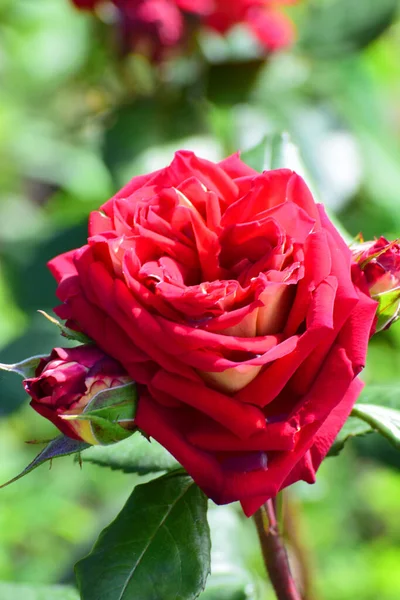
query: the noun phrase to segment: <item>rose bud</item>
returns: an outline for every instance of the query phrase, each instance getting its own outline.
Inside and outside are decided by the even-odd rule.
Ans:
[[[352,247],[354,259],[359,265],[364,273],[371,297],[380,303],[377,310],[377,320],[376,332],[389,328],[399,318],[400,306],[400,245],[398,240],[390,242],[383,237],[378,239],[370,242],[363,242]]]
[[[132,379],[118,362],[104,353],[94,345],[84,345],[72,348],[55,348],[48,357],[42,358],[36,370],[35,377],[24,380],[23,385],[28,394],[32,397],[31,406],[40,414],[54,423],[59,430],[70,438],[87,442],[92,445],[117,441],[129,435],[129,428],[133,429],[133,421],[135,409],[135,392]],[[106,390],[110,390],[108,394],[100,394]]]
[[[51,260],[49,267],[59,283],[57,294],[62,303],[55,311],[71,327],[87,335],[122,364],[132,378],[142,386],[135,419],[136,426],[171,452],[209,497],[220,504],[239,500],[248,516],[281,489],[299,480],[314,482],[316,471],[351,411],[364,384],[357,378],[365,363],[368,342],[373,329],[377,304],[369,295],[363,275],[350,250],[300,176],[287,168],[259,173],[242,162],[237,154],[215,164],[187,151],[179,151],[169,167],[135,178],[90,216],[88,244]]]

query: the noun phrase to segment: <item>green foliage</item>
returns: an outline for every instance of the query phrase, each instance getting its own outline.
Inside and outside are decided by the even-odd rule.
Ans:
[[[362,49],[377,38],[391,25],[398,10],[398,0],[381,0],[377,2],[373,0],[334,0],[326,2],[319,2],[310,2],[309,17],[301,39],[302,47],[310,54],[320,58],[334,59]]]
[[[388,385],[369,385],[363,391],[359,400],[353,409],[351,415],[340,432],[329,452],[329,456],[335,456],[339,454],[349,439],[356,437],[363,436],[374,431],[378,432],[388,440],[396,449],[400,449],[400,389],[398,384]]]
[[[359,401],[353,409],[352,414],[371,426],[375,430],[388,439],[388,440],[395,448],[400,449],[400,388],[398,384],[388,384],[384,385],[371,385],[366,387]]]
[[[348,441],[355,437],[363,436],[369,433],[372,433],[373,429],[369,424],[359,420],[356,416],[350,416],[345,423],[338,435],[327,456],[338,456],[345,446]]]
[[[146,600],[190,600],[196,598],[204,588],[210,568],[210,540],[207,519],[207,499],[190,477],[179,471],[135,488],[125,507],[113,523],[103,531],[89,556],[78,563],[76,567],[77,578],[82,600],[126,600],[136,597]]]
[[[88,462],[103,466],[109,467],[113,470],[119,470],[125,473],[136,473],[140,475],[144,475],[161,471],[169,471],[179,466],[173,457],[159,444],[155,441],[148,441],[144,436],[136,435],[111,446],[94,446],[89,448],[83,452],[81,458],[83,462]]]
[[[391,409],[385,406],[381,406],[362,404],[357,404],[352,413],[353,415],[358,417],[370,425],[385,437],[387,438],[390,443],[400,450],[400,411]]]

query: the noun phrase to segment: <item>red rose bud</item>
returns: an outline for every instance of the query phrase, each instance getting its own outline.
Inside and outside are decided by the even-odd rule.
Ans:
[[[23,380],[25,389],[32,398],[31,405],[37,412],[55,424],[58,429],[68,437],[86,442],[93,445],[113,443],[127,437],[132,433],[136,404],[136,393],[134,383],[120,364],[93,345],[84,345],[73,348],[54,348],[49,357],[42,358],[35,372],[35,377]]]
[[[364,242],[352,248],[354,258],[363,271],[366,279],[371,297],[379,302],[377,313],[378,320],[376,330],[378,332],[386,329],[399,318],[400,306],[400,247],[399,240],[390,242],[383,237],[378,238],[380,239],[370,242]]]

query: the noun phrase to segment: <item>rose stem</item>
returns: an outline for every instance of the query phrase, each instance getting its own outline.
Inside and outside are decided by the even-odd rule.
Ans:
[[[280,533],[276,516],[275,499],[270,499],[255,513],[254,517],[260,541],[264,562],[269,575],[270,581],[274,588],[278,600],[301,600],[301,596],[297,589],[291,573],[287,553]]]

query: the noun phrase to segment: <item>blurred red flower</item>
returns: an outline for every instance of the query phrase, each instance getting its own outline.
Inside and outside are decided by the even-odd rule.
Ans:
[[[136,49],[157,58],[164,49],[176,46],[184,39],[188,29],[186,17],[190,15],[197,17],[199,25],[203,25],[222,34],[226,33],[233,27],[240,24],[246,26],[255,36],[267,51],[274,51],[289,45],[294,41],[295,31],[292,22],[281,10],[283,5],[295,4],[298,0],[110,0],[117,10],[123,46],[125,50]],[[92,10],[106,0],[71,0],[78,8]]]

